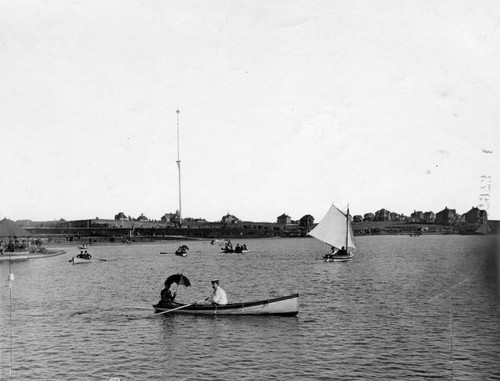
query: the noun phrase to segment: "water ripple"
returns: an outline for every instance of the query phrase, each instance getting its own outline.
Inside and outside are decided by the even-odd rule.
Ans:
[[[491,253],[496,244],[492,237],[435,236],[416,239],[407,237],[359,237],[356,258],[348,263],[323,263],[321,256],[327,248],[313,239],[244,240],[252,251],[245,255],[221,254],[219,248],[206,242],[192,242],[189,257],[159,255],[159,251],[174,251],[178,244],[95,247],[94,256],[111,260],[83,266],[69,266],[65,256],[14,264],[16,278],[12,289],[1,287],[0,322],[1,357],[0,379],[9,379],[11,351],[13,379],[62,380],[100,380],[118,377],[123,380],[162,379],[193,380],[257,380],[356,380],[375,379],[394,380],[449,379],[452,371],[455,379],[499,379],[498,362],[500,355],[500,309],[498,275],[491,272],[492,263],[499,262]],[[171,315],[153,316],[151,305],[157,301],[165,277],[176,272],[183,272],[191,279],[192,287],[177,290],[180,301],[200,300],[210,292],[210,280],[219,277],[231,300],[252,300],[300,292],[300,314],[295,318],[229,317],[212,317]],[[1,279],[7,279],[7,267],[1,266]]]

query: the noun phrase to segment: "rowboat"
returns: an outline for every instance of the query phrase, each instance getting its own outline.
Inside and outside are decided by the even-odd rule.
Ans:
[[[76,256],[70,260],[68,261],[73,263],[73,265],[78,264],[87,263],[91,263],[93,261],[92,258],[84,258]]]
[[[223,248],[220,250],[224,253],[247,253],[248,251],[249,250],[239,249],[240,250],[236,249]]]
[[[267,315],[290,316],[296,316],[298,313],[298,293],[286,296],[265,300],[241,303],[232,303],[225,305],[201,304],[184,304],[173,302],[159,305],[161,304],[152,305],[156,313],[165,313],[171,309],[171,313],[201,315]]]

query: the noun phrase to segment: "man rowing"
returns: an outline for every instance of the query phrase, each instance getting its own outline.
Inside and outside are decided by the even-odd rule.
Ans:
[[[207,300],[213,304],[220,305],[225,305],[228,303],[227,298],[226,292],[220,287],[218,278],[215,280],[211,281],[211,282],[213,289],[213,293],[211,297],[207,298]]]

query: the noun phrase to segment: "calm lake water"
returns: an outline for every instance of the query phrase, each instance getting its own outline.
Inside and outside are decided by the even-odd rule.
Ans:
[[[346,263],[325,263],[320,258],[329,248],[312,238],[244,240],[251,252],[244,254],[221,254],[219,246],[206,242],[185,242],[190,248],[188,256],[160,255],[160,251],[174,252],[179,243],[102,246],[91,247],[93,257],[108,260],[73,266],[68,260],[79,252],[76,247],[68,247],[65,255],[11,264],[15,279],[9,289],[9,263],[0,263],[1,279],[1,358],[0,379],[6,380],[108,380],[114,377],[122,380],[365,380],[369,379],[398,380],[440,379],[455,380],[500,380],[500,302],[498,252],[498,236],[379,236],[357,238],[358,250],[354,259]],[[191,303],[210,295],[210,279],[219,278],[230,302],[262,299],[299,292],[299,309],[298,317],[214,317],[171,315],[153,316],[152,304],[157,302],[166,276],[182,271],[191,280],[192,288],[179,287],[177,300]]]

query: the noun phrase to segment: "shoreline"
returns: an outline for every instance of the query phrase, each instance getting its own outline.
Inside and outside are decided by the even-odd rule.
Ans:
[[[47,249],[47,253],[29,253],[25,252],[11,253],[4,253],[0,255],[0,262],[9,261],[17,261],[34,259],[47,258],[62,255],[68,253],[64,250],[60,250],[50,248],[52,249]]]

